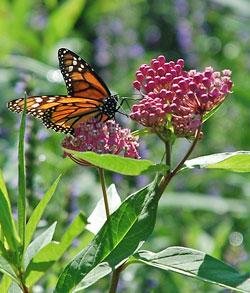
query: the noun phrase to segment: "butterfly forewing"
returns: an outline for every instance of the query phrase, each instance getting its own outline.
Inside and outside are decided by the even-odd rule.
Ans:
[[[89,98],[98,99],[102,99],[107,97],[111,95],[110,91],[104,82],[95,72],[91,66],[80,57],[71,51],[62,47],[58,52],[59,65],[66,84],[69,95],[76,96],[84,97],[88,96]]]
[[[114,117],[114,115],[117,110],[117,102],[116,97],[112,96],[109,90],[103,81],[95,72],[84,60],[74,53],[67,49],[62,48],[58,50],[59,64],[67,87],[68,93],[67,97],[63,95],[57,96],[31,96],[26,99],[27,114],[31,115],[42,120],[44,124],[47,128],[51,128],[57,131],[74,134],[74,128],[81,122],[87,122],[92,118],[96,118],[101,121],[105,121]],[[20,98],[9,102],[8,107],[11,111],[20,112],[24,109],[24,99]]]

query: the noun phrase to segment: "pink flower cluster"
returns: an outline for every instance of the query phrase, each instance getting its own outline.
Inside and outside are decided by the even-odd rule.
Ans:
[[[170,115],[172,125],[177,136],[190,137],[194,135],[197,128],[201,125],[203,115],[218,106],[225,98],[232,88],[231,71],[226,69],[221,72],[214,71],[212,67],[207,67],[202,73],[195,70],[184,71],[184,60],[180,59],[175,62],[174,61],[166,62],[165,56],[161,55],[157,59],[153,59],[150,65],[145,64],[141,65],[139,69],[136,73],[136,79],[133,84],[134,88],[141,92],[142,98],[139,103],[133,105],[130,117],[146,127],[151,127],[157,129],[164,127],[167,121],[167,115]]]
[[[139,155],[137,150],[138,146],[137,138],[131,134],[129,129],[123,129],[113,120],[109,120],[105,122],[97,121],[96,119],[92,119],[92,120],[86,123],[81,123],[75,130],[75,136],[66,136],[62,143],[62,146],[67,149],[74,150],[82,152],[87,151],[92,151],[101,154],[109,153],[112,154],[122,154],[126,157],[139,158]],[[65,153],[65,157],[69,154]]]

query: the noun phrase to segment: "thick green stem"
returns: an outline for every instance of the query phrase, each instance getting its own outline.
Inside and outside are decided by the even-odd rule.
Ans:
[[[107,195],[106,186],[105,180],[104,171],[102,168],[98,168],[100,179],[103,195],[105,209],[107,220],[110,215],[110,212],[108,203],[108,199]]]

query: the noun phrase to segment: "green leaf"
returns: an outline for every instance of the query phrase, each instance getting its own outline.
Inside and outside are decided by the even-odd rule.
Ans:
[[[86,249],[82,251],[69,263],[60,276],[56,287],[55,292],[68,292],[82,281],[85,276],[101,264],[108,263],[113,270],[116,265],[122,262],[132,254],[139,248],[152,232],[154,227],[158,203],[159,197],[157,193],[157,189],[158,177],[151,184],[128,197],[116,211],[110,216],[101,229]],[[98,280],[98,274],[96,274],[96,280]]]
[[[7,275],[17,282],[18,282],[18,278],[15,273],[13,269],[12,268],[12,267],[6,259],[0,255],[0,271],[5,274]]]
[[[25,248],[28,246],[32,238],[38,224],[46,207],[47,206],[55,191],[59,182],[61,175],[54,181],[54,182],[42,199],[36,207],[31,215],[26,227],[26,239]]]
[[[81,213],[77,215],[71,224],[65,232],[60,242],[52,242],[39,251],[29,264],[25,273],[25,279],[26,285],[30,287],[35,284],[54,263],[61,258],[65,251],[72,245],[72,241],[82,232],[84,231],[85,226],[87,222],[86,217]]]
[[[208,112],[206,112],[202,118],[203,118],[202,121],[203,123],[215,114],[222,104],[223,103],[219,104],[219,105],[215,107],[211,110]]]
[[[45,39],[45,43],[49,46],[53,45],[54,44],[61,39],[65,37],[66,37],[73,27],[80,15],[85,5],[86,0],[66,0],[59,6],[53,12],[49,17],[47,26],[44,32]]]
[[[82,292],[82,290],[90,286],[96,282],[98,280],[104,277],[112,272],[112,267],[107,263],[101,263],[98,265],[86,275],[76,288],[73,291],[74,293],[79,291]]]
[[[87,220],[88,224],[85,228],[94,234],[98,234],[97,233],[106,221],[106,215],[103,197],[98,201],[98,202],[95,208]],[[114,184],[111,184],[109,188],[107,190],[107,194],[110,214],[112,214],[121,204],[121,200],[119,195]]]
[[[23,293],[22,289],[20,288],[16,282],[12,282],[8,291],[8,293]]]
[[[222,169],[235,172],[250,172],[250,152],[246,151],[238,151],[236,152],[231,152],[221,153],[205,156],[200,157],[186,161],[185,164],[187,168],[201,168],[218,169]]]
[[[25,237],[26,215],[26,182],[25,165],[24,144],[25,127],[26,123],[26,99],[25,97],[24,104],[24,109],[22,113],[21,123],[19,133],[18,155],[18,197],[17,201],[18,211],[18,228],[19,234],[23,248],[24,248],[25,242]]]
[[[133,256],[139,262],[168,271],[176,272],[183,275],[191,277],[204,281],[212,283],[228,288],[243,292],[250,292],[250,280],[249,275],[243,275],[231,266],[211,256],[204,253],[193,249],[182,247],[170,247],[160,252],[156,253],[148,251],[140,251]]]
[[[51,242],[55,231],[56,225],[57,222],[55,222],[47,229],[32,241],[25,252],[24,257],[24,268],[26,269],[31,260],[41,249]]]
[[[12,280],[8,275],[4,274],[1,279],[0,286],[0,292],[8,292],[8,290],[12,282]]]
[[[1,170],[0,171],[0,223],[3,234],[6,239],[9,246],[12,252],[17,252],[19,245],[19,239],[14,222],[12,215],[10,203],[6,188],[4,182],[3,176]]]
[[[71,154],[78,159],[83,160],[97,167],[125,175],[136,176],[149,172],[166,171],[166,166],[162,164],[155,164],[151,161],[147,160],[141,160],[124,157],[118,155],[108,154],[99,154],[92,152],[80,152],[64,149],[64,151]]]

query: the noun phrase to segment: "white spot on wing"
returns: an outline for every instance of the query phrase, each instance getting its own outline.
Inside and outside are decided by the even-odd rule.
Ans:
[[[36,103],[32,105],[32,108],[35,108],[39,107],[40,104],[38,103]]]

